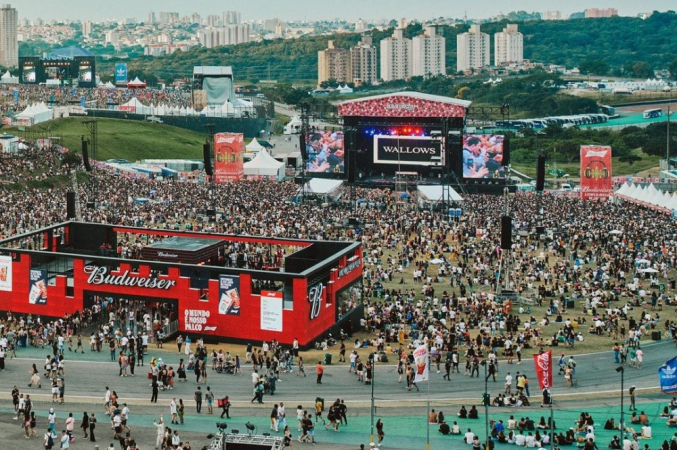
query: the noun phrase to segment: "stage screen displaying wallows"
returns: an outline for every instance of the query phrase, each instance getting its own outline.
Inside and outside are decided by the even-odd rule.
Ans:
[[[435,140],[428,136],[402,136],[374,135],[374,164],[381,164],[404,165],[416,165],[429,166],[440,165],[444,163],[443,154],[441,150],[441,140]]]
[[[505,179],[505,167],[508,163],[508,150],[507,141],[503,135],[465,135],[463,145],[463,178]]]
[[[345,160],[344,135],[343,131],[326,130],[310,132],[306,137],[306,142],[307,162],[306,171],[314,173],[328,173],[343,174],[345,171]]]

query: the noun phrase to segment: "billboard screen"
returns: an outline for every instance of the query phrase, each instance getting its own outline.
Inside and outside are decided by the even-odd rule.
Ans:
[[[243,134],[233,133],[219,133],[214,136],[215,151],[214,170],[214,179],[215,183],[235,182],[241,179],[244,175],[244,139]]]
[[[116,63],[115,68],[114,81],[116,85],[122,85],[126,86],[128,79],[127,63]]]
[[[507,158],[505,142],[505,136],[501,135],[465,135],[463,145],[463,178],[494,178],[501,179],[505,178],[505,162]]]
[[[306,142],[307,162],[306,171],[316,173],[328,173],[343,174],[345,171],[345,162],[344,133],[341,131],[325,130],[321,131],[310,132],[306,137]]]
[[[441,141],[424,136],[398,136],[374,135],[374,164],[392,164],[417,165],[430,166],[444,163],[441,147]]]
[[[21,76],[21,83],[26,83],[28,84],[33,83],[37,83],[37,70],[35,65],[31,64],[25,64],[22,69]]]
[[[93,74],[91,65],[87,64],[88,63],[81,62],[78,68],[78,79],[80,83],[91,83],[93,79]]]
[[[581,172],[580,177],[581,198],[584,200],[608,200],[612,190],[612,148],[607,146],[581,146],[580,155],[581,164],[580,168]]]

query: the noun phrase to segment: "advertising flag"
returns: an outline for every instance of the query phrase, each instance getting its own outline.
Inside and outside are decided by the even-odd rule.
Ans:
[[[115,70],[114,79],[116,85],[122,85],[126,86],[128,79],[128,72],[126,63],[117,63],[115,66]]]
[[[215,151],[214,170],[214,179],[215,183],[235,182],[241,179],[244,175],[244,139],[243,134],[235,133],[219,133],[214,136]]]
[[[668,394],[677,394],[677,357],[676,357],[669,360],[662,366],[658,370],[661,392]]]
[[[29,303],[32,304],[47,305],[47,271],[39,269],[31,269],[29,273]]]
[[[239,276],[221,275],[219,278],[219,314],[224,315],[240,315]]]
[[[429,381],[429,355],[427,346],[423,345],[416,348],[413,354],[414,358],[415,370],[416,370],[414,382]]]
[[[536,371],[537,378],[540,386],[541,390],[552,387],[552,352],[553,351],[549,350],[540,354],[533,355]]]
[[[584,200],[602,200],[607,201],[612,191],[612,148],[607,146],[581,146],[580,153],[580,178],[581,198]]]

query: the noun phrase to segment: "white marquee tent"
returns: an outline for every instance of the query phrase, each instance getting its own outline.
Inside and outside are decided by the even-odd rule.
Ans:
[[[252,152],[256,153],[261,151],[265,149],[257,140],[255,137],[250,143],[245,146],[245,150],[248,152]]]
[[[137,114],[150,114],[150,108],[143,104],[135,97],[134,97],[126,103],[122,105],[119,105],[117,109],[121,111],[126,111]]]
[[[244,163],[244,177],[263,178],[272,178],[278,181],[284,180],[285,174],[285,170],[284,163],[276,160],[264,149],[259,152],[255,158],[248,162]]]
[[[666,192],[660,191],[652,184],[646,187],[633,184],[632,185],[625,183],[613,194],[616,198],[667,212],[671,212],[673,210],[677,210],[677,193],[669,194]]]
[[[53,120],[53,111],[47,107],[45,103],[41,102],[42,103],[33,104],[29,106],[15,117],[17,123],[30,126],[49,120]]]
[[[435,203],[443,201],[452,202],[462,202],[463,198],[450,186],[434,185],[422,185],[417,187],[420,202]]]

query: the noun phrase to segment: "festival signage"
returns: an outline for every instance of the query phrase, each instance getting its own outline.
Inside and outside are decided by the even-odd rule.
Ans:
[[[209,310],[186,309],[184,312],[184,330],[187,331],[199,332],[208,331],[216,331],[217,326],[209,326],[208,324],[211,314]]]
[[[240,315],[239,276],[221,275],[219,278],[219,306],[218,310],[220,315]]]
[[[541,390],[552,387],[552,351],[548,349],[548,351],[538,354],[533,355],[536,371],[537,378],[540,386]]]
[[[261,330],[281,332],[283,331],[283,324],[282,320],[283,314],[283,295],[281,292],[271,291],[261,291],[261,307],[260,326]]]
[[[414,382],[429,381],[429,356],[428,349],[426,345],[421,345],[415,349],[413,354],[414,358],[414,364],[416,372],[415,375]]]
[[[374,163],[379,164],[391,164],[420,165],[429,166],[444,163],[441,147],[441,142],[424,136],[396,136],[374,135]]]
[[[214,179],[215,183],[235,182],[241,179],[244,175],[244,139],[243,134],[233,133],[219,133],[214,136],[215,151],[214,170]]]
[[[321,282],[311,286],[308,290],[308,300],[311,304],[310,315],[310,320],[314,320],[319,316],[321,311],[322,297],[324,290],[324,286]]]
[[[11,256],[0,256],[0,291],[12,291],[12,260]]]
[[[612,176],[612,148],[607,146],[581,146],[580,153],[580,178],[581,198],[584,200],[602,200],[607,201],[611,195],[613,179]]]
[[[39,269],[31,269],[29,273],[29,303],[32,304],[47,305],[47,271]]]
[[[89,265],[84,267],[84,272],[88,277],[86,283],[92,285],[107,285],[127,287],[136,287],[163,290],[168,290],[175,286],[175,280],[166,280],[155,277],[144,277],[126,270],[119,275],[114,275],[109,272],[109,268]]]
[[[348,274],[354,270],[361,266],[362,260],[361,262],[361,258],[358,257],[353,260],[349,262],[348,263],[347,265],[339,270],[338,277],[340,278]]]
[[[661,391],[666,394],[677,394],[677,357],[676,357],[669,360],[662,366],[658,370]]]
[[[117,63],[115,66],[115,77],[114,77],[116,85],[121,85],[126,86],[128,79],[128,72],[126,63]]]

